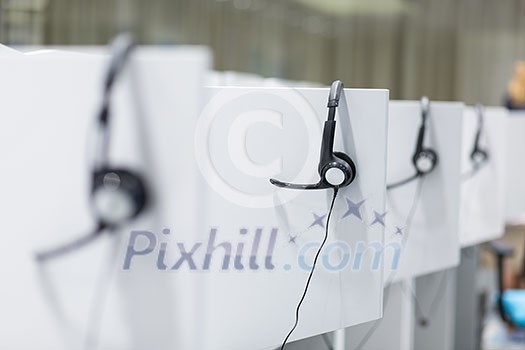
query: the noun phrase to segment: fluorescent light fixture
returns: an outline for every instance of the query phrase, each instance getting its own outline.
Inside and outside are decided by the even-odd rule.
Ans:
[[[346,16],[354,14],[394,15],[411,11],[412,6],[404,0],[294,0],[295,2],[300,3],[315,10],[329,15],[338,16]]]

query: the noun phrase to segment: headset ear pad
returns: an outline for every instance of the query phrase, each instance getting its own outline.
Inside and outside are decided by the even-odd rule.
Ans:
[[[479,166],[487,161],[489,157],[488,152],[482,149],[476,149],[476,150],[472,152],[470,156],[471,160],[474,164],[475,167]]]
[[[351,158],[346,154],[342,152],[333,152],[334,156],[347,163],[346,179],[342,186],[346,186],[353,182],[356,176],[357,171],[356,168],[355,164]]]
[[[438,162],[438,158],[437,154],[434,150],[430,149],[424,149],[415,154],[413,158],[413,163],[419,175],[423,175],[431,172],[436,166]]]
[[[92,206],[98,218],[105,224],[109,226],[114,226],[136,217],[144,208],[146,204],[146,192],[144,184],[140,177],[133,172],[123,169],[116,169],[106,168],[95,172],[92,194]]]

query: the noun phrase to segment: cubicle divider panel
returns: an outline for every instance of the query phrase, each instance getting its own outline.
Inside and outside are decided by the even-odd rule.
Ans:
[[[213,253],[218,254],[208,272],[203,275],[203,303],[208,313],[201,315],[203,348],[232,349],[261,349],[279,346],[294,323],[295,309],[305,286],[315,252],[325,233],[328,212],[333,193],[332,189],[303,191],[277,188],[268,181],[271,177],[295,183],[314,183],[318,181],[319,151],[323,124],[327,117],[328,89],[252,88],[231,88],[211,87],[209,91],[210,99],[201,114],[196,137],[196,151],[202,173],[208,184],[201,202],[205,205],[202,216],[211,230],[203,233],[202,241],[209,241],[210,233],[215,240]],[[380,223],[374,222],[374,211],[383,213],[385,202],[386,152],[388,91],[376,90],[347,89],[338,110],[335,149],[347,153],[356,162],[357,178],[349,187],[340,188],[330,221],[328,241],[322,253],[300,313],[300,321],[291,341],[380,318],[382,310],[382,273],[381,258],[384,228]],[[228,271],[223,270],[225,247],[242,262],[243,268],[230,265]]]
[[[407,279],[437,271],[457,265],[459,261],[459,248],[460,156],[462,137],[462,119],[464,106],[460,103],[431,102],[424,143],[425,147],[434,149],[438,156],[438,163],[433,171],[406,184],[387,191],[387,202],[385,256],[385,283]],[[387,184],[391,184],[410,177],[416,173],[412,160],[422,119],[420,102],[395,101],[390,103],[388,146]]]
[[[498,238],[505,232],[505,189],[506,153],[507,145],[506,134],[507,112],[505,108],[483,108],[483,117],[480,132],[479,148],[488,154],[487,160],[476,166],[471,157],[474,147],[477,132],[480,126],[478,111],[474,108],[465,108],[462,149],[461,186],[460,229],[460,243],[462,247],[475,245]]]
[[[205,97],[204,84],[210,64],[210,54],[206,48],[181,46],[176,48],[137,48],[118,80],[111,103],[112,116],[110,128],[110,165],[117,167],[125,167],[141,173],[146,183],[148,197],[146,210],[140,217],[97,239],[91,244],[61,257],[43,262],[36,261],[35,253],[70,242],[92,231],[97,224],[90,206],[91,177],[97,142],[96,121],[101,103],[108,58],[103,55],[56,52],[0,58],[0,93],[3,97],[0,125],[1,185],[4,233],[1,269],[3,278],[0,323],[6,326],[0,341],[0,348],[33,347],[52,349],[82,349],[96,346],[100,349],[192,348],[199,336],[198,324],[192,324],[188,316],[198,311],[192,302],[198,285],[196,273],[181,271],[162,271],[157,264],[160,247],[159,241],[165,228],[180,234],[190,243],[200,223],[198,208],[203,206],[199,192],[202,187],[193,151],[195,126]],[[148,247],[148,239],[155,250],[133,258],[127,269],[125,259],[129,248],[139,250]],[[141,232],[134,245],[132,232]]]

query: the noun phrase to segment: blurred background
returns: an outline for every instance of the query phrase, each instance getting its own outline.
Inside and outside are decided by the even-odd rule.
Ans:
[[[460,101],[468,104],[503,105],[507,95],[518,108],[525,109],[525,62],[519,66],[514,63],[525,60],[525,0],[88,0],[0,0],[0,43],[24,50],[45,45],[58,46],[105,45],[121,30],[132,30],[139,44],[153,45],[194,44],[208,46],[213,50],[214,70],[242,72],[297,81],[306,81],[328,85],[335,79],[342,79],[349,88],[389,88],[391,99],[417,100],[424,94],[433,100]],[[514,257],[505,260],[504,288],[525,289],[525,216],[520,222],[508,226],[505,239],[515,250]],[[479,342],[484,344],[484,349],[510,349],[525,349],[525,331],[521,332],[519,341],[507,340],[507,328],[497,317],[495,309],[482,309],[488,315],[483,337],[479,326]],[[484,291],[480,305],[495,305],[496,276],[494,255],[483,250],[481,254],[481,268],[476,288]],[[463,256],[476,256],[477,250],[463,250]]]
[[[494,105],[501,105],[516,60],[525,59],[525,0],[150,0],[0,0],[0,42],[10,45],[105,45],[119,29],[132,29],[141,44],[201,44],[211,46],[214,52],[215,69],[255,73],[263,76],[317,82],[327,84],[335,78],[343,79],[348,87],[389,88],[393,99],[418,99],[423,93],[437,100],[453,100]]]

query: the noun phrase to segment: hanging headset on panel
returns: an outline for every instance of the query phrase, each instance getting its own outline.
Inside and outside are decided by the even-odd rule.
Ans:
[[[107,231],[113,231],[121,225],[138,216],[144,211],[147,203],[147,194],[146,187],[142,178],[139,174],[129,169],[112,166],[109,161],[109,150],[111,138],[110,132],[111,120],[111,102],[113,89],[116,81],[129,59],[134,47],[133,38],[128,34],[121,34],[112,43],[110,63],[104,82],[102,98],[102,104],[97,115],[98,131],[98,155],[90,175],[91,181],[90,203],[96,223],[93,231],[85,236],[56,248],[35,254],[38,261],[43,261],[60,256],[78,249],[93,241]]]
[[[477,104],[475,107],[477,115],[478,122],[476,134],[474,142],[473,148],[470,154],[470,159],[473,165],[473,168],[477,170],[485,163],[489,161],[489,151],[481,146],[480,141],[481,135],[484,129],[484,118],[485,120],[484,112],[484,108],[481,104]]]
[[[426,175],[434,170],[438,163],[438,156],[435,150],[424,145],[424,141],[426,132],[426,125],[428,117],[430,113],[430,100],[425,96],[420,99],[421,111],[421,126],[420,126],[415,150],[412,158],[412,162],[416,172],[414,175],[404,180],[391,184],[387,185],[387,190],[393,189],[404,185],[416,179]]]
[[[336,124],[335,118],[336,110],[339,105],[340,96],[343,91],[343,83],[339,80],[333,82],[331,87],[327,106],[329,110],[327,119],[324,124],[323,135],[321,144],[320,157],[318,168],[318,172],[320,179],[318,183],[314,184],[294,184],[282,182],[274,179],[270,179],[271,183],[276,186],[290,189],[307,190],[314,190],[341,187],[347,186],[353,182],[356,176],[356,167],[354,162],[346,153],[340,152],[333,152]]]
[[[325,230],[324,238],[315,255],[312,266],[307,281],[295,310],[295,322],[285,337],[281,345],[280,350],[284,350],[291,336],[297,327],[299,322],[299,313],[301,306],[305,299],[314,273],[319,256],[328,238],[330,220],[339,188],[348,186],[355,180],[357,173],[356,167],[354,162],[347,153],[339,152],[333,152],[336,124],[335,118],[336,110],[339,105],[341,94],[344,93],[343,84],[340,80],[332,82],[329,94],[328,103],[328,117],[324,124],[323,135],[321,143],[320,158],[318,166],[319,181],[314,184],[292,184],[279,181],[272,178],[270,181],[275,186],[289,189],[304,190],[316,190],[332,188],[334,192],[329,209]]]

